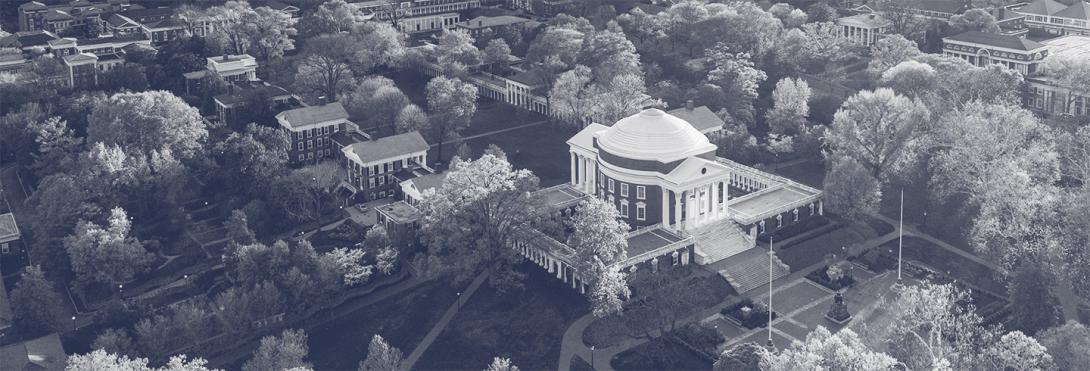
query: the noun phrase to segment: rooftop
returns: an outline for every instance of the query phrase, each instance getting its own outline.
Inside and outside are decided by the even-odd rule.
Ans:
[[[683,240],[684,239],[668,231],[658,228],[647,230],[648,231],[633,233],[627,239],[628,245],[627,252],[627,256],[631,257],[663,247]]]
[[[1074,4],[1051,15],[1053,16],[1072,19],[1085,20],[1090,20],[1090,3],[1079,1]]]
[[[396,224],[405,224],[413,222],[420,219],[422,217],[422,213],[417,209],[404,201],[398,201],[382,206],[376,207],[376,211],[384,215],[392,222]]]
[[[343,149],[343,151],[350,154],[350,157],[362,164],[366,164],[407,155],[414,153],[427,151],[430,147],[426,141],[419,132],[415,131],[407,133],[385,137],[370,141],[355,143]]]
[[[354,143],[363,142],[371,139],[365,135],[358,132],[338,131],[332,134],[331,139],[339,145],[343,147],[349,146]]]
[[[700,132],[705,134],[721,130],[726,123],[706,106],[693,107],[689,106],[684,106],[666,112],[687,122]]]
[[[1051,15],[1067,7],[1067,6],[1054,0],[1037,0],[1026,5],[1016,10],[1017,12],[1027,14],[1044,15],[1046,16]]]
[[[0,348],[0,369],[4,370],[21,371],[41,370],[52,371],[64,370],[67,357],[58,334],[54,333],[45,336]]]
[[[0,47],[6,47],[23,48],[48,45],[49,41],[58,38],[56,35],[51,32],[42,30],[33,31],[17,32],[5,37],[0,38]]]
[[[793,184],[788,184],[780,186],[774,186],[767,191],[759,191],[740,197],[742,200],[732,202],[729,207],[729,214],[733,214],[736,219],[747,219],[771,211],[777,212],[783,210],[787,206],[812,196],[815,194],[813,191]]]
[[[342,105],[338,102],[318,106],[311,106],[294,109],[282,112],[276,115],[277,119],[284,125],[290,128],[300,128],[309,125],[340,120],[347,120],[349,116]]]
[[[970,31],[944,38],[944,41],[953,41],[964,42],[1022,51],[1033,51],[1045,47],[1045,45],[1035,41],[1015,36],[975,31]]]
[[[530,19],[515,16],[505,15],[499,16],[479,16],[469,20],[457,23],[457,27],[463,27],[473,29],[497,27],[524,23],[530,21]]]
[[[584,199],[590,196],[578,190],[569,183],[562,183],[562,184],[536,191],[535,194],[539,195],[543,198],[546,205],[555,210],[562,209],[577,205]]]
[[[257,81],[240,81],[232,83],[233,93],[217,95],[214,99],[224,105],[233,105],[244,101],[252,95],[264,95],[265,98],[270,99],[282,98],[292,95],[287,90],[279,86]]]
[[[620,120],[609,128],[596,134],[598,148],[614,155],[636,160],[651,160],[667,163],[715,150],[715,145],[711,144],[707,137],[683,119],[654,108],[650,108]]]
[[[443,183],[448,175],[445,171],[441,173],[436,173],[417,176],[409,180],[419,192],[423,192],[429,189],[439,188]]]
[[[1048,47],[1050,52],[1050,56],[1064,55],[1068,55],[1090,59],[1090,36],[1067,35],[1041,42]]]
[[[844,17],[837,19],[837,24],[860,25],[866,26],[874,28],[888,27],[892,25],[891,21],[877,13],[867,13],[863,14],[860,14]]]

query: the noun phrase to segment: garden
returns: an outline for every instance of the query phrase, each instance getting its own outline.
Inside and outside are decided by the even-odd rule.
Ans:
[[[822,267],[814,270],[805,276],[806,278],[827,288],[834,291],[838,291],[853,286],[855,282],[853,274],[854,270],[854,265],[849,262],[841,262],[828,265]]]
[[[727,320],[737,325],[742,326],[748,329],[752,329],[765,327],[769,321],[769,311],[766,305],[762,303],[754,303],[750,298],[745,298],[737,303],[723,308],[720,312]],[[773,312],[771,316],[772,320],[778,319],[778,313]]]

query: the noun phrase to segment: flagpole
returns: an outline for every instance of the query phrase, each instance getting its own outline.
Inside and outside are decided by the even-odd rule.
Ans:
[[[902,262],[903,240],[903,218],[904,194],[902,186],[900,197],[900,206],[899,225],[898,232],[899,230],[898,245],[898,270],[897,279],[898,283],[902,283]]]
[[[767,344],[769,349],[774,349],[774,344],[772,338],[772,322],[773,318],[772,302],[773,291],[772,287],[773,281],[772,275],[773,259],[773,236],[770,236],[769,247],[769,286],[768,309],[768,321],[767,325],[768,331],[768,337]]]

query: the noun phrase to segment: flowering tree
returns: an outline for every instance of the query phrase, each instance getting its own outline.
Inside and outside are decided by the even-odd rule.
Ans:
[[[814,370],[854,370],[867,371],[892,370],[898,361],[887,354],[871,350],[855,332],[850,329],[843,329],[834,335],[822,326],[819,327],[806,336],[805,341],[793,343],[778,354],[762,349],[760,365],[762,370],[775,371]]]
[[[106,225],[100,225],[86,220],[78,222],[75,233],[63,241],[74,271],[82,284],[97,282],[114,284],[131,280],[133,276],[147,269],[155,257],[145,250],[142,243],[134,237],[130,236],[131,222],[123,208],[113,208],[110,213]]]

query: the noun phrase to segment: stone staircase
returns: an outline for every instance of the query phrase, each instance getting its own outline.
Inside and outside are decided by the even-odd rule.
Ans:
[[[764,248],[751,248],[710,265],[706,267],[717,272],[726,279],[735,288],[738,293],[744,293],[767,284],[769,280],[769,257],[768,250]],[[774,280],[790,274],[790,268],[772,253],[772,279]]]
[[[715,263],[733,255],[746,251],[754,247],[754,243],[744,231],[734,222],[728,219],[723,219],[697,228],[689,232],[693,236],[697,253],[696,263],[703,265]]]

